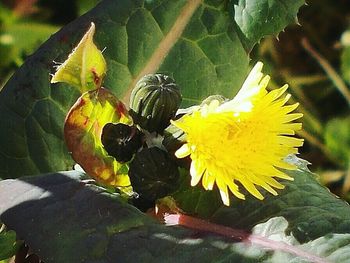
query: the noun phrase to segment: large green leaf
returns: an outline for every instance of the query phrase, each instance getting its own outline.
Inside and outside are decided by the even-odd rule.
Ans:
[[[233,199],[230,207],[223,206],[220,201],[220,197],[217,191],[203,191],[201,187],[190,187],[189,176],[184,181],[183,186],[174,196],[179,205],[185,212],[209,219],[214,222],[232,227],[245,228],[250,228],[260,222],[264,222],[270,218],[282,216],[287,220],[288,224],[287,232],[293,235],[301,244],[332,233],[350,233],[350,208],[348,204],[330,193],[328,189],[317,182],[315,175],[308,171],[303,161],[293,158],[297,165],[299,164],[299,169],[295,171],[286,171],[290,176],[294,178],[294,181],[282,181],[286,188],[280,191],[278,196],[272,196],[266,192],[262,194],[266,197],[262,202],[251,196],[245,200]]]
[[[95,5],[101,1],[99,0],[82,0],[84,1],[79,1],[76,3],[78,8],[79,14],[82,15],[91,9],[95,6],[97,6]]]
[[[306,1],[300,0],[292,0],[294,1],[286,0],[236,0],[234,6],[234,17],[242,37],[242,42],[247,50],[250,50],[263,37],[267,35],[277,35],[280,31],[284,29],[286,25],[293,22],[297,22],[297,13],[299,9],[304,3]]]
[[[257,202],[259,206],[248,200],[244,206],[236,203],[226,210],[218,210],[213,219],[220,221],[232,226],[238,225],[242,228],[252,232],[239,241],[218,235],[195,231],[177,226],[173,227],[163,225],[142,213],[115,194],[107,193],[103,189],[82,180],[84,175],[78,172],[73,171],[13,180],[4,180],[0,182],[0,218],[10,229],[14,229],[46,263],[59,262],[174,262],[287,262],[303,262],[307,261],[318,262],[347,262],[350,251],[349,217],[350,209],[345,203],[328,193],[313,180],[304,178],[310,178],[301,171],[296,175],[297,182],[293,189],[290,185],[284,196]],[[297,229],[299,233],[297,238],[293,237],[296,232],[292,229]],[[329,213],[333,213],[333,219],[329,220]],[[303,180],[307,186],[301,188]],[[298,195],[298,202],[293,196]],[[299,222],[297,227],[292,222]],[[330,204],[322,206],[321,202]],[[307,188],[310,194],[305,193]]]
[[[275,19],[282,14],[286,17],[294,17],[297,9],[303,2],[285,1],[283,13],[279,4],[265,5],[263,10],[277,16],[263,15],[258,12],[249,13],[255,25],[267,22],[258,38],[255,28],[248,28],[241,23],[238,9],[232,14],[234,3],[221,0],[156,0],[152,1],[134,0],[105,0],[85,15],[70,24],[53,36],[18,70],[0,93],[0,178],[6,178],[52,171],[70,169],[73,163],[62,139],[62,130],[65,114],[79,95],[77,89],[61,84],[49,84],[55,62],[63,62],[76,44],[77,44],[92,22],[96,24],[96,44],[101,49],[106,48],[104,53],[108,66],[107,76],[104,85],[109,88],[120,98],[127,102],[131,89],[136,81],[144,74],[157,71],[165,73],[175,78],[182,90],[184,105],[194,104],[209,95],[218,93],[230,97],[238,90],[247,72],[249,58],[246,49],[254,44],[264,34],[278,31],[289,23],[290,19]],[[244,8],[244,2],[239,1],[236,8]],[[257,1],[246,1],[253,5]],[[250,37],[250,31],[254,36]]]

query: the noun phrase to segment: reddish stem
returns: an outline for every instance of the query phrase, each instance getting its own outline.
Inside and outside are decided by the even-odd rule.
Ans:
[[[189,216],[181,214],[169,214],[164,216],[165,224],[170,225],[179,225],[188,228],[200,231],[213,233],[249,244],[259,245],[269,250],[278,250],[289,253],[308,260],[308,261],[316,263],[329,263],[329,261],[315,255],[309,253],[296,247],[281,241],[274,241],[262,236],[250,234],[242,230],[239,230],[224,226],[208,222],[204,220]]]

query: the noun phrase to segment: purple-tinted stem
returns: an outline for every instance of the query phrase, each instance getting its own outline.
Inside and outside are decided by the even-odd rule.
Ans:
[[[208,232],[213,233],[227,237],[244,243],[258,245],[263,247],[269,250],[277,250],[289,253],[305,259],[311,262],[318,263],[330,263],[327,260],[310,253],[299,248],[288,244],[284,242],[271,240],[265,237],[247,233],[247,232],[216,224],[197,218],[181,214],[169,214],[164,217],[165,225],[179,225],[188,228],[204,232]]]

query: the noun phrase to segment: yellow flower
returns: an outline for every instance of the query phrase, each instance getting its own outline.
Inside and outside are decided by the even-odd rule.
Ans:
[[[278,168],[293,170],[297,168],[284,160],[288,154],[298,154],[298,147],[302,146],[304,140],[294,137],[295,131],[301,129],[302,124],[291,122],[302,117],[302,113],[290,113],[298,107],[298,103],[291,105],[285,105],[291,95],[282,96],[289,86],[285,86],[269,92],[266,90],[270,77],[264,76],[261,72],[263,64],[259,61],[251,71],[237,95],[231,100],[220,105],[217,100],[212,100],[210,104],[199,107],[190,114],[185,115],[177,121],[171,122],[185,132],[187,143],[175,152],[178,159],[189,155],[192,161],[190,170],[192,187],[197,185],[202,178],[202,186],[207,190],[212,190],[215,182],[220,192],[224,205],[230,205],[229,190],[238,198],[245,199],[244,195],[240,192],[238,183],[248,190],[252,195],[261,200],[264,198],[256,186],[260,186],[272,194],[277,195],[276,189],[284,189],[283,185],[274,178],[294,180]]]

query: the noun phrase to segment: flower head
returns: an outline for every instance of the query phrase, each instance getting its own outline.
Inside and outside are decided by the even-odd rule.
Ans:
[[[287,91],[287,85],[269,92],[266,90],[270,77],[264,76],[261,72],[263,64],[259,61],[251,71],[237,95],[231,100],[220,105],[219,101],[214,100],[177,120],[172,123],[185,132],[187,143],[175,152],[178,159],[189,155],[192,161],[190,170],[192,187],[196,185],[202,180],[203,187],[207,190],[212,190],[215,183],[220,191],[221,197],[225,205],[230,205],[229,191],[238,198],[242,199],[246,197],[240,192],[239,184],[246,188],[248,192],[260,200],[264,198],[257,188],[258,185],[272,194],[277,195],[276,189],[284,189],[283,185],[274,178],[294,180],[278,168],[293,170],[295,166],[285,161],[286,155],[298,153],[298,147],[302,146],[304,140],[294,137],[295,131],[301,129],[302,124],[293,121],[302,117],[302,113],[291,113],[298,107],[298,103],[291,105],[285,105],[291,95],[281,96]]]

